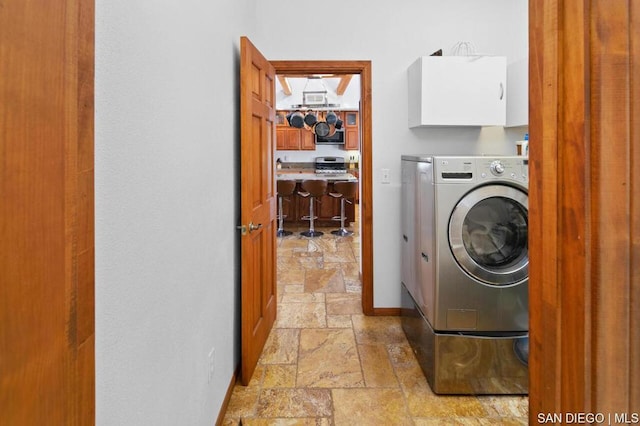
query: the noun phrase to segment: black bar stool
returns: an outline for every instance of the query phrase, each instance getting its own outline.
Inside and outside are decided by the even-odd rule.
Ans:
[[[354,199],[355,197],[358,186],[358,182],[342,181],[334,183],[334,192],[329,193],[329,195],[335,198],[340,198],[341,205],[340,212],[340,216],[333,217],[332,220],[340,220],[340,229],[331,231],[332,234],[340,236],[349,236],[353,234],[353,232],[346,229],[345,224],[346,217],[345,210],[345,203],[354,203],[349,199]]]
[[[284,214],[282,205],[283,201],[283,197],[288,197],[294,194],[296,184],[296,180],[277,180],[278,211],[277,218],[278,222],[277,236],[280,237],[290,235],[293,233],[290,231],[284,230],[283,226],[284,218],[288,216]]]
[[[308,237],[317,237],[323,235],[324,233],[320,231],[316,231],[314,227],[314,220],[318,218],[314,214],[314,200],[319,202],[319,198],[326,194],[328,182],[322,179],[310,179],[301,181],[301,190],[297,194],[305,198],[310,197],[309,204],[309,216],[302,216],[302,220],[310,220],[309,230],[301,232],[301,235]]]

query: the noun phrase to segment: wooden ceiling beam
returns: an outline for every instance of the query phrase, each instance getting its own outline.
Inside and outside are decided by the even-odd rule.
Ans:
[[[336,94],[340,96],[342,96],[346,90],[349,84],[352,77],[352,76],[353,75],[350,74],[341,76],[340,81],[336,90]]]
[[[286,96],[290,96],[292,93],[291,88],[288,81],[286,77],[282,75],[278,75],[277,77],[282,87],[283,91]]]

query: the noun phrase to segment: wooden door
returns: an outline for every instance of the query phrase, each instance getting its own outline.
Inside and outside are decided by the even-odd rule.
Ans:
[[[276,289],[276,194],[274,161],[273,157],[275,133],[275,71],[273,67],[246,37],[241,37],[241,219],[242,223],[241,254],[241,379],[243,384],[248,384],[275,319],[277,306]]]
[[[94,323],[93,138],[93,48],[94,0],[7,0],[0,2],[0,353],[0,423],[7,425],[89,425],[94,423]]]
[[[640,407],[640,188],[640,35],[640,10],[636,1],[589,0],[577,1],[540,0],[529,2],[530,42],[530,191],[529,195],[530,263],[530,424],[538,424],[549,419],[549,414],[576,413],[594,413],[605,416],[593,424],[637,424]]]

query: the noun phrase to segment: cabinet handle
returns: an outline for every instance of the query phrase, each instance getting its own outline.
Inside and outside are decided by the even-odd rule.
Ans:
[[[429,259],[428,255],[422,252],[421,255],[423,259],[428,262],[429,260]]]
[[[504,96],[504,87],[502,81],[500,84],[500,94],[499,99],[502,100]]]
[[[405,235],[403,235],[403,239],[407,242],[408,242],[408,237]]]

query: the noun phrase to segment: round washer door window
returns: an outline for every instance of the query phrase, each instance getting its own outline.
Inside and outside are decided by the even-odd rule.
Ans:
[[[458,202],[451,215],[449,226],[449,242],[454,257],[462,269],[470,276],[486,284],[496,286],[506,286],[516,284],[528,277],[528,195],[523,191],[510,186],[493,184],[477,188],[467,194]]]

